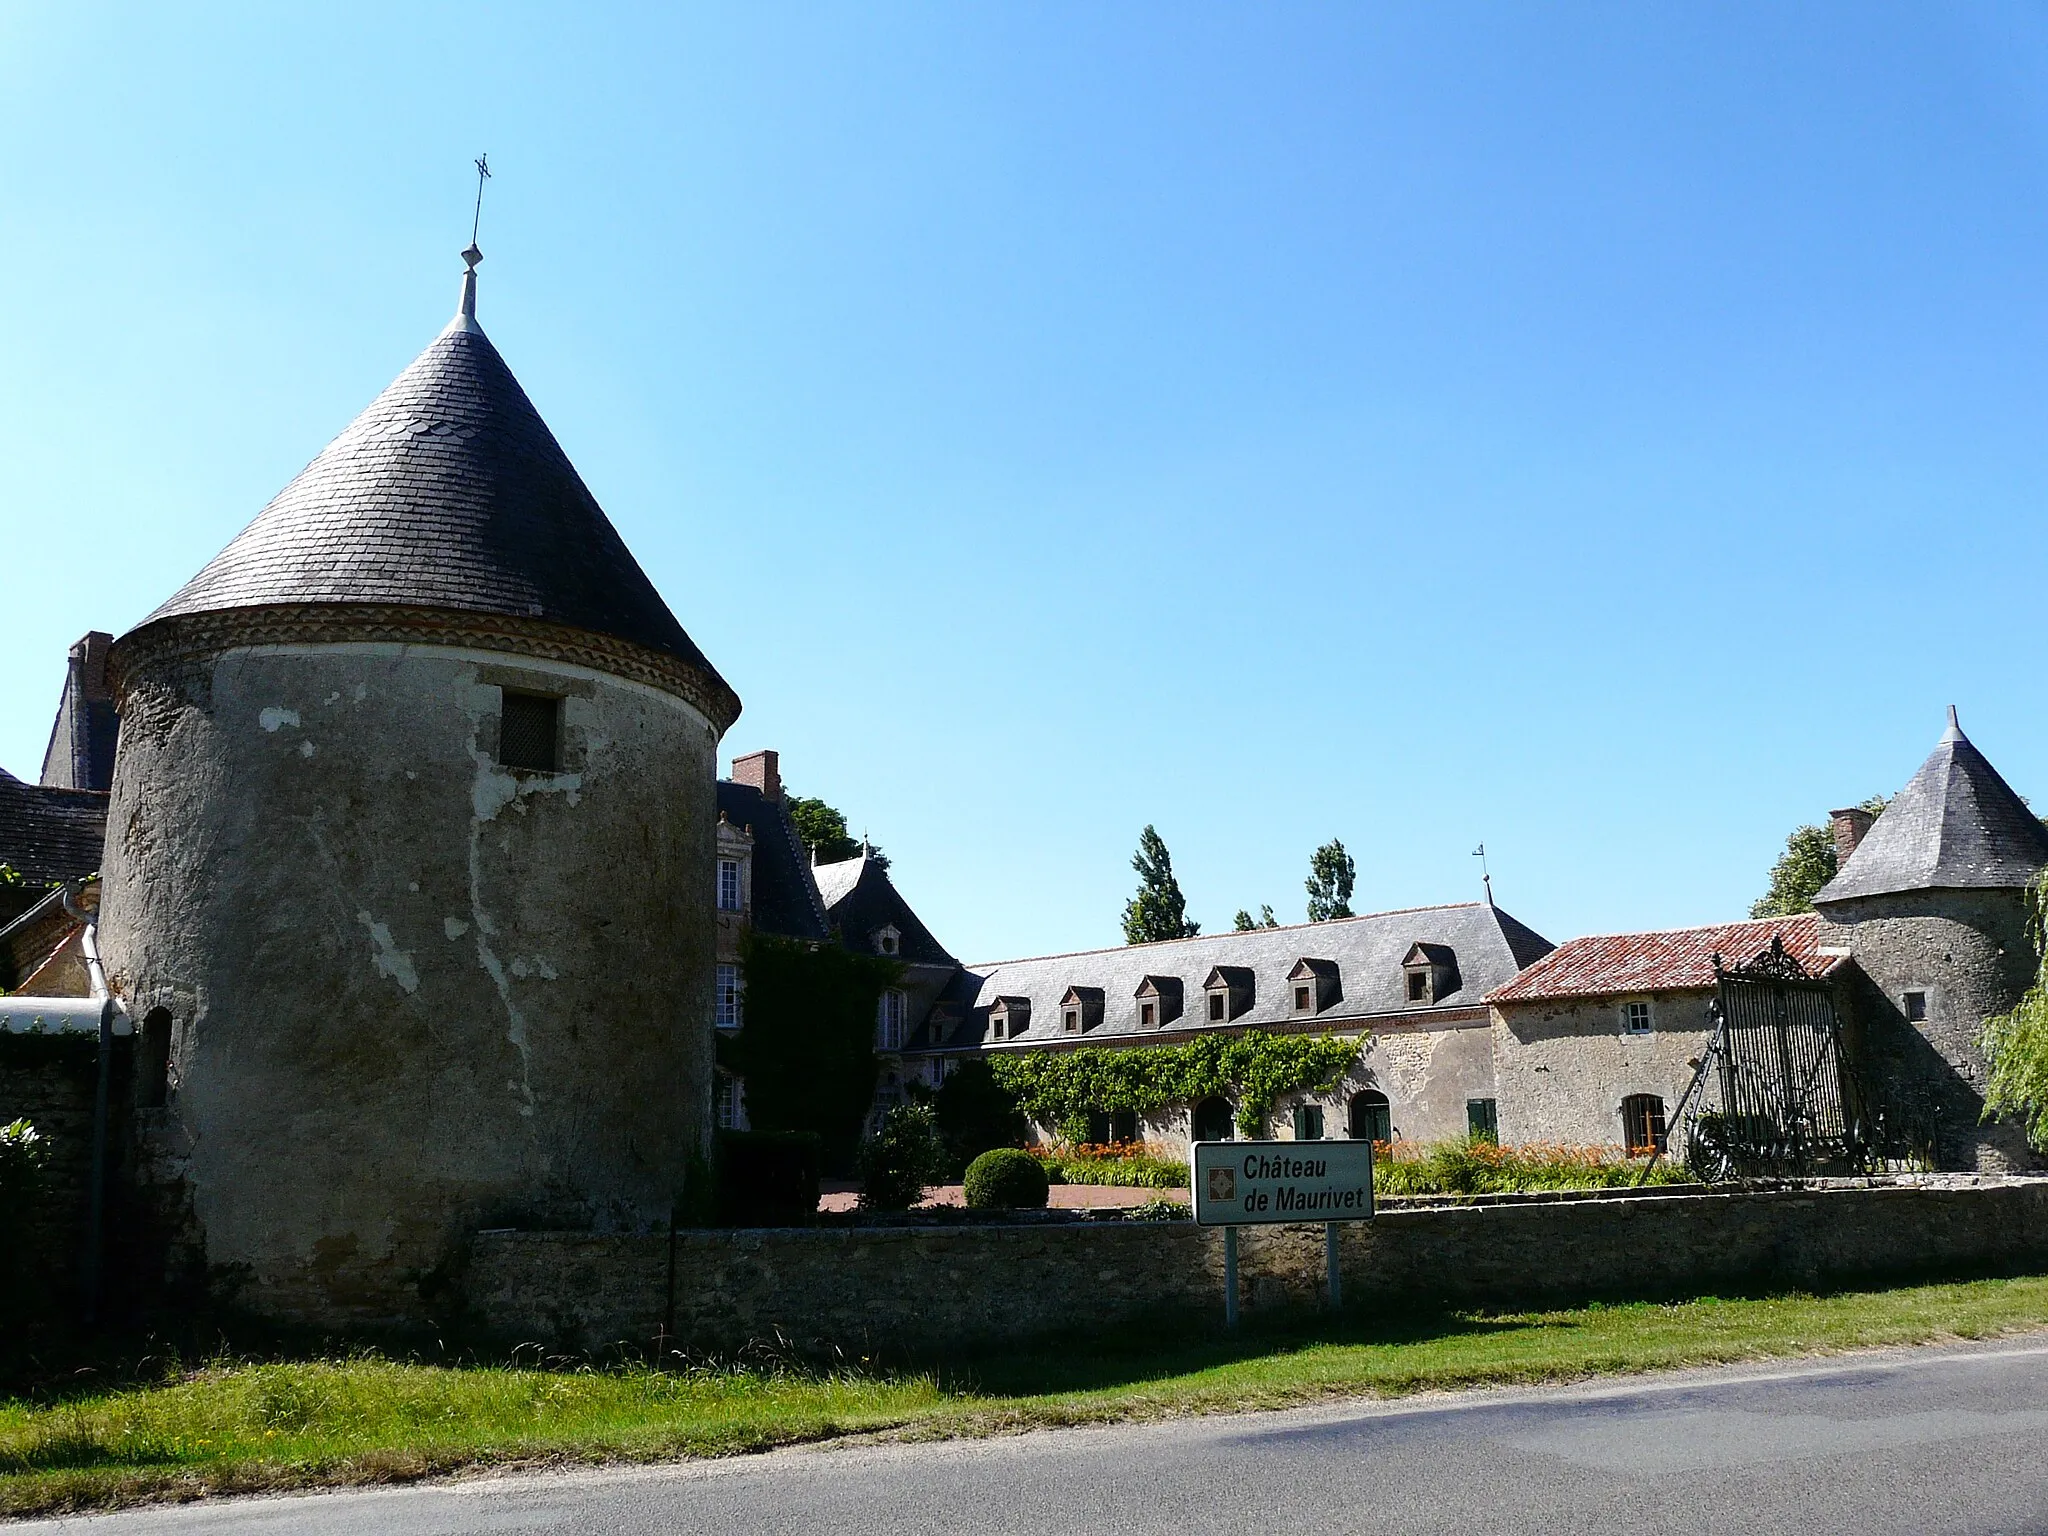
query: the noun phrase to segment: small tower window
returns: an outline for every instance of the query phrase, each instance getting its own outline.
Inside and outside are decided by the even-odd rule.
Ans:
[[[1927,1018],[1927,994],[1923,991],[1910,991],[1903,994],[1905,1018],[1910,1022],[1924,1022]]]
[[[885,956],[896,956],[900,950],[900,931],[891,924],[876,932],[874,938],[876,952]]]
[[[742,910],[740,866],[737,859],[720,859],[718,863],[718,910],[729,912],[738,912]]]
[[[503,690],[499,735],[498,759],[503,766],[535,772],[553,773],[560,769],[560,700],[550,696]]]
[[[139,1042],[140,1046],[136,1085],[136,1103],[140,1108],[163,1108],[168,1098],[172,1027],[172,1015],[168,1009],[159,1007],[149,1011],[144,1019]]]

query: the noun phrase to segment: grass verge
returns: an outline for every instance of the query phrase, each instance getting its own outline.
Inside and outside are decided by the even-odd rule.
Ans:
[[[915,1439],[990,1434],[1025,1428],[1275,1407],[1349,1395],[1390,1396],[1430,1389],[1566,1380],[1605,1374],[2001,1334],[2048,1327],[2048,1278],[2021,1278],[1854,1293],[1610,1306],[1556,1312],[1277,1322],[1234,1338],[1145,1336],[983,1358],[944,1374],[781,1369],[536,1369],[435,1366],[371,1357],[271,1363],[217,1363],[152,1384],[49,1401],[0,1401],[0,1513],[20,1516],[231,1492],[398,1481],[488,1464],[589,1462],[725,1455],[862,1432]]]

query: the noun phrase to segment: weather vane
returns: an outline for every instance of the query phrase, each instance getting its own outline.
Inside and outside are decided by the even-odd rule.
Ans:
[[[1474,851],[1472,856],[1480,858],[1482,862],[1482,876],[1487,905],[1491,907],[1493,903],[1490,881],[1490,873],[1487,866],[1486,852],[1483,841]]]
[[[480,224],[481,202],[485,181],[491,178],[487,153],[473,162],[478,175],[478,184],[473,219],[472,240],[469,247],[463,254],[464,258],[472,268],[482,260],[482,254],[477,243]]]

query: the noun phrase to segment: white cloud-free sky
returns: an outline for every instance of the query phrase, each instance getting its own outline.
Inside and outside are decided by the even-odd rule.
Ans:
[[[1298,920],[1309,850],[1334,834],[1358,857],[1360,909],[1472,898],[1484,839],[1502,904],[1549,936],[1741,916],[1789,826],[1904,781],[1938,736],[1946,703],[2022,793],[2048,794],[2040,594],[2048,536],[2048,19],[2038,5],[1008,5],[490,6],[408,4],[339,7],[12,5],[0,28],[0,767],[35,776],[72,638],[130,626],[208,559],[429,340],[453,309],[477,153],[490,152],[480,318],[686,627],[746,700],[727,753],[777,746],[790,784],[836,802],[894,856],[900,884],[965,959],[1115,943],[1138,829],[1156,822],[1207,928],[1262,900]]]

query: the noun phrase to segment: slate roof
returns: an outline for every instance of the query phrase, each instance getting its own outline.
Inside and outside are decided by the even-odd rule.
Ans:
[[[752,925],[760,932],[822,942],[831,936],[830,924],[810,876],[808,853],[789,818],[784,803],[769,800],[758,787],[720,779],[716,787],[718,809],[733,826],[750,828],[755,839],[752,860]]]
[[[1770,948],[1774,936],[1781,937],[1786,950],[1815,977],[1828,975],[1843,957],[1817,953],[1825,925],[1817,916],[1807,915],[1663,931],[1581,937],[1565,942],[1487,996],[1494,1004],[1711,988],[1714,984],[1712,956],[1719,953],[1727,964],[1746,963]]]
[[[865,953],[874,953],[871,935],[887,926],[894,925],[899,933],[898,958],[908,963],[955,966],[959,963],[934,937],[894,885],[885,868],[864,853],[852,859],[815,866],[812,872],[829,916],[847,946]]]
[[[2048,831],[1960,729],[1951,707],[1948,726],[1932,754],[1877,819],[1842,869],[1814,898],[1817,907],[1855,898],[1925,889],[2018,888],[2028,885],[2048,863]]]
[[[108,794],[101,792],[28,785],[0,770],[0,861],[31,882],[47,885],[81,878],[100,870],[105,843]]]
[[[470,314],[462,313],[222,551],[143,623],[182,615],[285,604],[376,604],[474,612],[550,621],[673,655],[723,685],[613,528],[501,356]]]
[[[966,973],[977,981],[971,1039],[984,1037],[988,1006],[999,996],[1022,996],[1032,1001],[1029,1030],[1003,1045],[1143,1040],[1159,1032],[1139,1029],[1135,994],[1145,976],[1175,976],[1183,982],[1187,1011],[1170,1028],[1191,1030],[1283,1024],[1326,1028],[1364,1017],[1477,1007],[1488,990],[1507,983],[1522,967],[1552,950],[1548,941],[1495,906],[1471,903],[1394,911],[1332,921],[974,965]],[[1430,1005],[1407,1004],[1403,960],[1418,940],[1454,950],[1461,987]],[[1252,1006],[1226,1025],[1208,1025],[1202,987],[1213,966],[1243,967],[1253,973]],[[1335,963],[1341,998],[1317,1015],[1295,1014],[1286,976],[1303,959]],[[1077,1037],[1064,1033],[1059,1004],[1069,985],[1102,987],[1106,997],[1102,1024]]]

